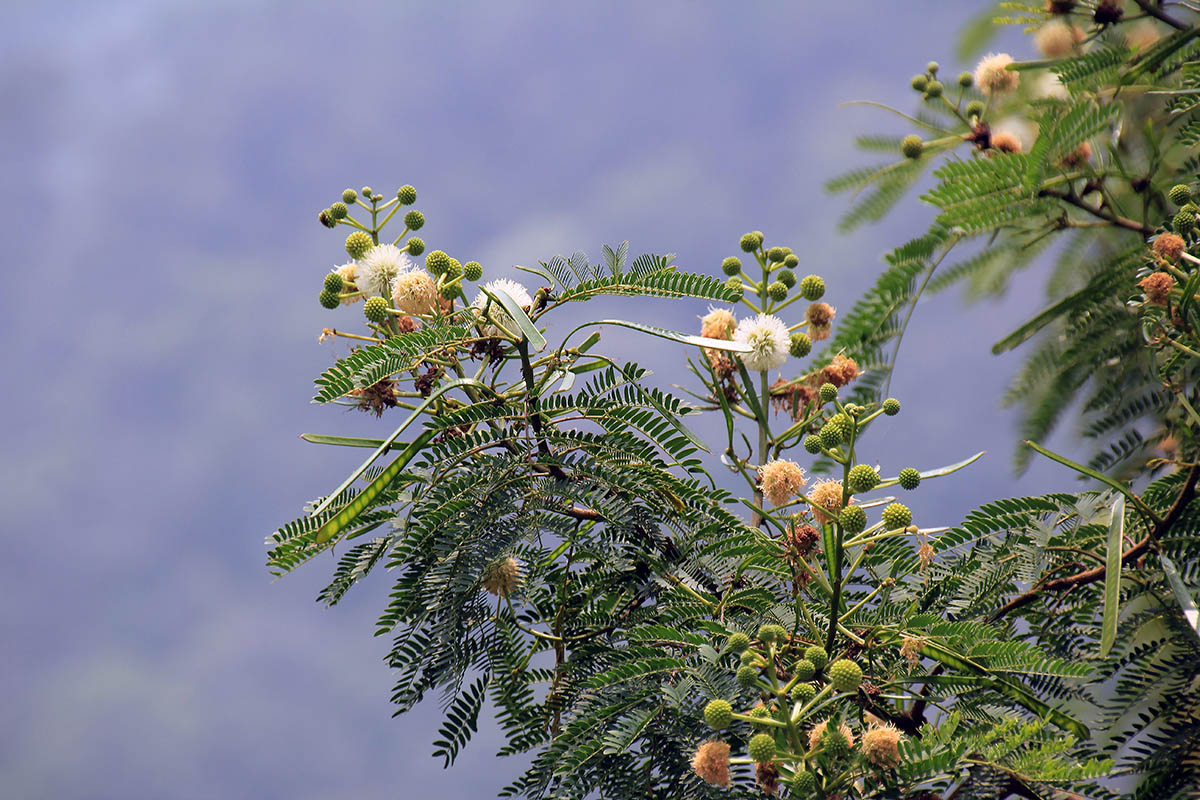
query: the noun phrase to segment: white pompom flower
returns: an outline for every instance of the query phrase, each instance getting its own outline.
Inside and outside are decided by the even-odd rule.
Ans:
[[[739,322],[733,334],[733,341],[749,346],[752,351],[739,354],[748,370],[767,371],[781,367],[788,358],[790,346],[790,335],[784,322],[774,315],[760,314],[758,316],[745,318]]]
[[[487,307],[488,318],[514,333],[518,333],[516,323],[500,304],[492,300],[484,293],[484,289],[494,294],[499,290],[505,292],[520,306],[526,308],[530,307],[533,301],[527,289],[519,283],[508,279],[497,279],[485,283],[474,299],[472,306],[480,311]],[[499,327],[495,325],[483,324],[482,329],[485,336],[496,337],[503,335]]]
[[[394,306],[405,313],[413,315],[429,315],[433,313],[438,297],[437,285],[431,275],[422,268],[417,267],[399,274],[392,283],[391,295]]]
[[[399,275],[414,269],[414,263],[404,251],[392,244],[380,244],[371,248],[357,264],[356,286],[368,296],[388,296],[393,283]]]

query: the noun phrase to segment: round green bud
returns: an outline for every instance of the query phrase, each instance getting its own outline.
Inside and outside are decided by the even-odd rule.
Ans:
[[[434,250],[427,255],[425,261],[426,268],[435,276],[439,276],[447,272],[450,267],[452,260],[443,250]]]
[[[965,89],[971,87],[975,81],[972,73],[963,71],[958,77],[958,82],[959,86]]]
[[[791,783],[791,794],[798,798],[804,798],[813,795],[817,792],[818,784],[817,776],[813,772],[806,770],[798,769],[793,776]]]
[[[342,201],[347,204],[352,204],[356,202],[358,194],[353,188],[346,188],[342,194]]]
[[[425,249],[425,242],[421,238],[413,236],[408,239],[406,246],[409,253],[414,256],[421,255]]]
[[[757,232],[752,232],[743,235],[740,240],[739,246],[745,252],[749,253],[753,252],[759,248],[763,242],[763,238],[761,234]]]
[[[812,344],[810,337],[802,332],[796,332],[791,335],[789,351],[792,356],[798,358],[802,358],[806,356],[811,352]]]
[[[319,222],[324,226],[331,229],[336,227],[337,222],[331,215],[330,209],[325,209],[320,212],[318,216]]]
[[[389,307],[386,299],[380,296],[374,296],[367,299],[364,304],[364,315],[366,319],[374,323],[379,324],[383,323],[388,316],[387,312]]]
[[[823,383],[819,388],[819,398],[822,403],[828,403],[833,401],[837,395],[837,387],[831,383]]]
[[[777,246],[770,248],[767,252],[767,258],[770,263],[779,263],[783,261],[786,256],[786,254],[783,248]]]
[[[816,668],[814,664],[806,659],[801,659],[795,662],[793,669],[796,677],[803,682],[810,681],[816,673]]]
[[[1198,205],[1194,202],[1187,202],[1181,208],[1181,210],[1190,213],[1195,216],[1200,216],[1200,205]]]
[[[835,758],[842,758],[846,756],[850,753],[851,747],[849,742],[845,735],[840,731],[840,726],[835,727],[832,723],[826,725],[826,728],[821,738],[821,743],[825,753]]]
[[[457,279],[442,285],[439,291],[440,296],[445,299],[453,299],[461,292],[461,283]]]
[[[423,213],[415,209],[409,211],[405,214],[404,221],[407,228],[414,231],[419,230],[425,223],[425,219]]]
[[[787,632],[783,627],[777,624],[764,624],[758,630],[756,635],[759,640],[766,644],[782,642],[787,639]]]
[[[919,485],[921,481],[921,474],[914,468],[908,467],[902,469],[898,476],[898,483],[906,490],[915,490]]]
[[[839,435],[841,441],[848,441],[855,430],[855,424],[851,417],[845,413],[839,413],[832,416],[827,424],[835,428]]]
[[[355,231],[348,236],[345,242],[345,247],[346,251],[351,258],[356,260],[362,257],[369,250],[375,245],[370,235],[361,231]]]
[[[805,650],[804,658],[813,664],[815,669],[819,671],[825,667],[829,660],[828,654],[820,645],[812,645]]]
[[[914,75],[910,83],[912,89],[919,92],[924,92],[928,85],[928,77],[925,75]]]
[[[448,266],[445,271],[445,273],[447,280],[457,280],[463,276],[463,266],[457,259],[451,258]]]
[[[333,219],[338,220],[346,218],[348,214],[348,206],[343,202],[339,201],[331,205],[329,209],[329,214]]]
[[[928,85],[925,91],[925,96],[928,98],[935,99],[942,96],[944,89],[943,84],[933,79]]]
[[[803,446],[806,452],[815,455],[820,453],[823,448],[823,444],[819,435],[813,434],[806,437],[803,441]]]
[[[856,534],[861,532],[865,529],[867,520],[865,512],[859,505],[849,505],[839,514],[839,522],[842,528],[847,532],[852,534]]]
[[[757,763],[763,763],[771,761],[775,754],[775,740],[770,734],[764,733],[760,733],[753,736],[748,743],[748,752],[753,761]]]
[[[375,203],[381,202],[383,199],[383,195],[377,193],[371,196],[371,200]]]
[[[877,472],[871,467],[865,464],[858,464],[851,468],[847,475],[847,486],[851,493],[867,492],[875,488],[881,481]]]
[[[790,696],[793,702],[806,703],[812,700],[816,694],[816,689],[811,683],[805,682],[801,682],[794,685],[790,693]],[[811,668],[811,662],[806,662]]]
[[[745,652],[749,648],[751,643],[750,639],[746,634],[739,632],[735,632],[728,637],[727,646],[730,651],[740,654]]]
[[[335,272],[326,273],[323,286],[324,290],[336,293],[340,293],[344,286],[344,281],[341,275]]]
[[[832,449],[838,446],[842,441],[842,435],[840,429],[833,425],[827,423],[819,430],[818,435],[821,445],[826,449]]]
[[[1178,206],[1182,206],[1188,203],[1192,198],[1192,194],[1189,187],[1183,184],[1179,184],[1172,187],[1168,192],[1168,196],[1172,203]]]
[[[477,281],[482,277],[483,269],[481,263],[474,261],[470,261],[463,265],[463,274],[466,279],[473,282]]]
[[[887,398],[882,405],[882,409],[885,414],[889,416],[895,416],[900,412],[901,406],[900,402],[894,398]]]
[[[340,304],[340,296],[338,291],[333,291],[326,289],[319,293],[319,301],[322,306],[328,309],[336,309]]]
[[[362,186],[359,193],[369,200],[373,196],[374,192],[370,186]]]
[[[968,117],[981,117],[985,110],[985,105],[983,101],[977,100],[973,100],[968,103],[966,107],[966,113]]]
[[[760,661],[758,654],[754,650],[747,649],[740,654],[739,663],[742,666],[757,666]]]
[[[732,256],[726,258],[722,261],[721,268],[723,273],[728,276],[736,276],[741,270],[742,265],[740,259]]]
[[[912,514],[909,508],[903,504],[897,502],[893,502],[886,506],[881,513],[881,517],[885,527],[888,531],[906,527],[912,523]]]
[[[767,286],[767,294],[773,302],[780,302],[787,298],[788,288],[782,281],[774,281]]]
[[[789,289],[796,285],[797,280],[794,272],[788,269],[781,269],[776,276],[777,281],[784,284]]]
[[[939,71],[940,67],[939,63],[935,61],[930,61],[927,65],[927,72],[932,75],[936,75]]]
[[[732,708],[729,702],[722,699],[717,699],[709,702],[704,709],[704,717],[707,724],[714,729],[719,730],[727,728],[732,720]]]
[[[1181,210],[1174,215],[1172,222],[1172,226],[1176,233],[1183,234],[1188,233],[1195,227],[1197,218],[1193,213],[1185,210]]]
[[[800,281],[800,289],[801,293],[806,300],[813,301],[819,300],[825,294],[825,282],[820,276],[814,275],[808,275]]]
[[[757,705],[750,709],[747,715],[753,718],[750,723],[755,728],[761,730],[768,727],[760,721],[770,718],[770,712],[766,706],[762,705]]]
[[[758,679],[759,671],[756,667],[749,665],[743,665],[736,671],[736,679],[738,684],[744,688],[748,688],[755,685]]]
[[[910,134],[902,139],[901,146],[901,152],[906,158],[913,159],[919,158],[923,154],[924,144],[920,136],[914,134]]]
[[[797,255],[793,253],[788,253],[785,257],[783,262],[786,267],[793,268],[797,267],[799,263],[799,259]]]
[[[739,277],[736,276],[729,278],[726,284],[727,289],[737,295],[735,300],[740,299],[744,291],[743,283]]]
[[[417,193],[415,189],[412,185],[404,185],[397,190],[397,198],[402,205],[410,205],[416,201],[417,197]]]
[[[853,661],[844,658],[836,661],[830,665],[827,673],[830,682],[836,690],[845,693],[857,692],[862,679],[862,669]]]

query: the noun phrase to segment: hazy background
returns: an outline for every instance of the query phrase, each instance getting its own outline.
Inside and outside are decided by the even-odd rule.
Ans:
[[[878,111],[838,106],[848,99],[876,99],[912,108],[908,78],[936,57],[953,80],[953,34],[978,3],[847,1],[832,3],[287,3],[203,2],[5,4],[0,42],[0,186],[7,218],[0,297],[5,431],[0,469],[0,634],[0,796],[18,798],[488,797],[521,767],[493,759],[496,740],[488,724],[450,773],[429,757],[437,706],[392,720],[384,642],[370,636],[389,585],[380,572],[332,611],[311,602],[333,567],[328,558],[274,584],[263,567],[263,537],[337,482],[361,456],[301,443],[299,432],[368,433],[390,425],[310,403],[312,380],[341,350],[315,341],[322,325],[357,326],[359,309],[328,313],[315,302],[322,273],[341,260],[344,231],[325,231],[315,218],[346,187],[416,185],[428,244],[483,263],[490,278],[555,254],[631,239],[631,253],[673,251],[684,268],[714,272],[744,231],[756,228],[802,253],[802,269],[826,275],[833,303],[845,309],[878,272],[881,253],[923,229],[933,214],[913,199],[884,224],[844,237],[834,230],[846,199],[821,193],[826,177],[877,158],[853,150],[855,133],[905,130]],[[996,401],[1017,360],[992,358],[987,347],[1041,300],[1035,274],[1004,303],[962,311],[957,297],[934,297],[916,313],[893,389],[906,411],[873,437],[886,469],[938,466],[988,448],[981,465],[927,487],[914,498],[922,524],[952,523],[982,499],[1073,485],[1063,471],[1040,465],[1018,483],[1009,473],[1013,419]],[[664,384],[681,379],[678,349],[610,330],[606,345],[655,368]],[[630,300],[595,309],[692,330],[705,304],[658,305]]]

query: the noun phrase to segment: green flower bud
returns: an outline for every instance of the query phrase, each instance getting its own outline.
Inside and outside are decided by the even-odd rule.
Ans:
[[[412,185],[404,185],[397,190],[397,197],[401,205],[410,205],[416,201],[417,197],[417,193],[415,189]]]
[[[371,199],[374,194],[374,190],[369,186],[362,186],[359,193],[367,199]]]
[[[1197,217],[1190,212],[1185,210],[1181,210],[1173,216],[1172,225],[1176,233],[1183,234],[1189,233],[1196,224]]]
[[[821,738],[821,743],[825,753],[834,758],[843,758],[850,753],[851,747],[849,742],[845,735],[841,732],[840,727],[836,727],[830,722],[827,726]]]
[[[451,258],[445,273],[447,280],[457,280],[463,276],[463,268],[461,263],[457,259]]]
[[[1194,202],[1189,202],[1184,204],[1181,208],[1182,211],[1186,211],[1194,216],[1200,216],[1200,205],[1198,205]]]
[[[470,281],[475,282],[479,280],[482,276],[483,271],[482,266],[479,262],[471,261],[463,265],[463,273],[465,278]]]
[[[837,387],[831,383],[823,383],[819,388],[819,399],[823,404],[832,402],[837,396]]]
[[[823,445],[822,441],[819,435],[813,434],[804,438],[803,445],[805,451],[814,455],[818,454],[822,451]]]
[[[838,446],[843,441],[841,430],[836,426],[827,423],[819,430],[818,435],[821,445],[826,449],[832,449]]]
[[[329,209],[329,215],[335,220],[340,220],[346,218],[348,214],[348,207],[344,202],[340,202],[333,203]]]
[[[924,92],[928,85],[928,77],[925,75],[914,75],[910,83],[912,89],[919,92]]]
[[[745,252],[749,253],[753,252],[759,248],[763,242],[763,238],[761,234],[757,232],[752,232],[742,235],[740,242],[740,248]]]
[[[783,269],[777,273],[776,278],[777,281],[784,284],[787,289],[791,289],[796,284],[797,280],[795,274],[791,270]]]
[[[760,658],[756,652],[750,649],[747,649],[740,654],[739,663],[742,666],[758,666],[760,662]]]
[[[423,213],[415,209],[409,211],[405,214],[404,221],[407,228],[414,231],[419,230],[425,223],[425,219]]]
[[[788,287],[780,281],[774,281],[767,286],[767,294],[773,302],[780,302],[787,298]]]
[[[813,301],[819,300],[825,294],[825,283],[823,279],[816,275],[808,275],[800,281],[800,292],[806,300]]]
[[[409,253],[414,256],[419,256],[425,251],[425,242],[421,238],[413,236],[409,238],[406,244],[406,247]]]
[[[755,685],[758,679],[759,671],[756,667],[749,665],[743,665],[736,671],[736,679],[738,684],[744,688],[749,688]]]
[[[804,658],[813,664],[815,669],[819,671],[825,667],[829,660],[828,654],[820,645],[812,645],[805,650]]]
[[[366,319],[374,323],[379,324],[383,323],[388,316],[387,312],[389,307],[387,300],[380,296],[375,296],[367,299],[364,304],[364,315]]]
[[[341,275],[335,272],[326,273],[323,286],[324,290],[329,292],[340,293],[344,286],[344,281]]]
[[[351,188],[346,188],[341,195],[344,203],[348,204],[352,204],[356,202],[358,195],[356,191]]]
[[[749,638],[746,634],[739,632],[735,632],[728,637],[727,646],[730,651],[741,654],[745,652],[750,646],[751,642]]]
[[[968,103],[966,107],[966,113],[968,117],[981,117],[985,110],[985,105],[983,101],[979,100],[973,100]]]
[[[340,304],[340,296],[338,291],[332,291],[327,289],[320,292],[319,297],[319,301],[322,306],[328,309],[336,309]]]
[[[939,63],[935,61],[930,61],[927,65],[927,72],[932,75],[936,75],[939,71],[940,67]]]
[[[728,279],[726,286],[729,291],[736,294],[735,300],[740,300],[744,292],[744,288],[740,277],[735,276]]]
[[[770,734],[764,733],[760,733],[753,736],[748,743],[748,753],[755,763],[763,763],[771,761],[775,754],[775,743],[774,739]]]
[[[919,485],[921,481],[921,474],[914,468],[908,467],[902,469],[898,476],[898,482],[905,490],[915,490]]]
[[[972,73],[963,71],[958,77],[958,82],[959,86],[965,89],[971,87],[975,81]]]
[[[1172,203],[1178,206],[1183,206],[1191,200],[1192,196],[1191,190],[1187,185],[1179,184],[1172,187],[1169,191],[1168,196]]]
[[[889,416],[895,416],[900,412],[901,406],[900,402],[894,398],[887,398],[882,405],[882,409],[885,414]]]
[[[732,719],[732,708],[729,702],[722,699],[717,699],[709,702],[704,709],[704,717],[707,724],[715,730],[720,730],[728,727]]]
[[[906,158],[913,159],[919,158],[923,154],[924,144],[920,136],[913,134],[904,137],[901,143],[901,152]]]
[[[783,261],[786,256],[785,250],[781,247],[772,247],[767,252],[767,258],[770,263],[779,263]]]
[[[731,256],[726,258],[722,261],[721,268],[723,273],[728,276],[736,276],[741,270],[741,261],[736,257]]]
[[[813,772],[802,769],[797,769],[791,781],[791,795],[800,798],[806,798],[813,795],[817,792],[818,782],[817,776]]]
[[[912,523],[912,515],[910,509],[902,503],[894,502],[885,507],[881,514],[882,520],[886,529],[891,530],[905,528]]]
[[[838,692],[849,693],[857,692],[862,679],[862,669],[853,661],[843,658],[830,665],[828,671],[829,681]]]
[[[861,532],[865,529],[867,520],[865,512],[859,505],[849,505],[844,508],[839,516],[839,522],[842,528],[847,532],[852,534],[856,534]]]
[[[377,193],[371,196],[371,200],[375,203],[380,203],[383,199],[383,195]]]
[[[851,492],[855,494],[872,490],[881,482],[879,475],[873,468],[865,464],[858,464],[851,468],[847,475],[847,486]]]
[[[786,641],[787,637],[787,632],[782,626],[775,624],[764,624],[757,630],[757,638],[765,644],[776,643]]]
[[[320,212],[318,216],[319,222],[324,226],[331,229],[337,226],[336,220],[332,217],[329,209],[325,209]]]
[[[791,335],[789,352],[793,357],[802,358],[806,356],[811,352],[812,344],[810,337],[802,332],[796,332]]]
[[[827,423],[837,431],[841,441],[848,442],[855,429],[855,423],[847,413],[838,413],[831,417]]]
[[[943,84],[935,80],[929,83],[925,91],[925,96],[931,99],[935,99],[942,96],[944,89]]]
[[[753,718],[750,723],[753,728],[760,730],[769,727],[760,721],[770,719],[770,712],[766,706],[761,705],[757,705],[748,711],[748,716]]]
[[[801,681],[810,681],[816,673],[816,668],[814,664],[806,659],[801,659],[795,662],[793,669],[796,677]]]
[[[799,259],[797,255],[793,253],[788,253],[785,257],[783,262],[786,267],[795,268],[799,263]]]
[[[443,250],[434,250],[427,255],[425,261],[426,267],[434,276],[439,276],[447,272],[450,267],[452,260]]]
[[[460,281],[456,279],[441,286],[439,293],[441,297],[448,300],[456,297],[461,292],[461,285]]]
[[[793,701],[803,704],[807,703],[815,697],[816,693],[816,689],[811,683],[805,682],[801,682],[794,685],[789,695]],[[811,662],[804,661],[811,667]]]
[[[345,242],[345,247],[346,251],[351,258],[356,260],[362,257],[369,250],[375,245],[370,235],[361,231],[355,231],[348,236]]]

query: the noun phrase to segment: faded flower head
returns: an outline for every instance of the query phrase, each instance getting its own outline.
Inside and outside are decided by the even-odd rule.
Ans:
[[[791,460],[777,459],[759,467],[759,478],[764,497],[774,506],[779,506],[796,496],[799,489],[807,483],[804,470]]]
[[[357,262],[351,261],[335,268],[332,272],[339,275],[343,280],[343,292],[350,293],[354,293],[358,291],[355,281],[357,269]],[[344,298],[340,301],[343,305],[355,302],[363,299],[362,295],[356,297]]]
[[[497,290],[503,291],[511,297],[518,305],[526,309],[532,305],[532,298],[526,288],[521,284],[511,280],[502,278],[485,283],[474,299],[472,306],[481,311],[486,307],[490,308],[488,314],[492,320],[496,322],[515,333],[516,323],[500,304],[490,300],[483,290],[483,288],[495,294]],[[483,324],[483,330],[484,334],[491,337],[498,337],[502,335],[500,329],[495,325]]]
[[[883,724],[869,729],[863,736],[862,750],[868,761],[878,767],[886,769],[896,767],[900,762],[898,747],[901,735],[897,729],[890,724]]]
[[[1074,168],[1081,167],[1092,159],[1092,148],[1089,142],[1084,141],[1062,158],[1061,162],[1065,167]]]
[[[1154,241],[1152,247],[1154,254],[1159,259],[1174,263],[1185,250],[1186,244],[1182,237],[1174,233],[1164,233],[1157,236]]]
[[[701,336],[715,339],[730,340],[737,323],[732,313],[728,309],[712,307],[701,320]]]
[[[928,569],[934,560],[935,556],[935,549],[929,544],[928,540],[923,538],[918,550],[918,555],[923,569]]]
[[[1012,91],[1019,85],[1020,73],[1006,69],[1014,61],[1008,53],[996,54],[992,53],[986,56],[979,62],[974,73],[975,83],[983,94],[988,95],[1000,94]]]
[[[437,288],[432,276],[422,268],[416,267],[397,276],[392,285],[391,297],[396,308],[409,314],[428,315],[433,311],[437,298]]]
[[[843,487],[840,481],[832,480],[818,482],[807,495],[812,505],[812,511],[818,523],[825,523],[837,517],[842,508]]]
[[[369,296],[387,296],[393,283],[400,274],[413,269],[413,263],[407,254],[393,244],[380,244],[373,247],[366,253],[358,264],[356,285]]]
[[[693,757],[692,762],[693,769],[697,775],[708,783],[724,787],[728,786],[730,782],[729,767],[729,756],[730,748],[728,743],[714,740],[710,740],[700,745]]]
[[[1044,58],[1051,59],[1064,58],[1073,55],[1085,36],[1083,31],[1078,27],[1063,22],[1051,21],[1038,30],[1034,37],[1035,45]]]
[[[1175,286],[1175,281],[1172,276],[1164,272],[1155,272],[1142,279],[1139,284],[1145,293],[1148,301],[1156,305],[1165,305],[1170,291]]]
[[[483,585],[488,592],[499,597],[507,597],[515,590],[521,579],[519,562],[514,558],[509,556],[490,565],[485,570],[483,576]]]
[[[918,637],[910,637],[906,636],[902,638],[902,644],[900,652],[901,656],[906,659],[910,667],[914,667],[919,660],[921,647],[924,645],[924,640]]]
[[[830,383],[839,388],[847,385],[862,374],[855,360],[840,353],[832,359],[831,363],[822,368],[819,374],[814,382],[818,384]]]
[[[739,322],[733,334],[733,341],[750,346],[751,352],[740,354],[747,369],[759,371],[776,369],[784,364],[788,357],[790,348],[790,336],[786,325],[776,315],[760,314],[756,317],[746,318]]]
[[[1020,153],[1022,150],[1022,144],[1019,138],[1015,134],[1001,131],[993,133],[991,137],[991,145],[995,150],[1005,153]]]

